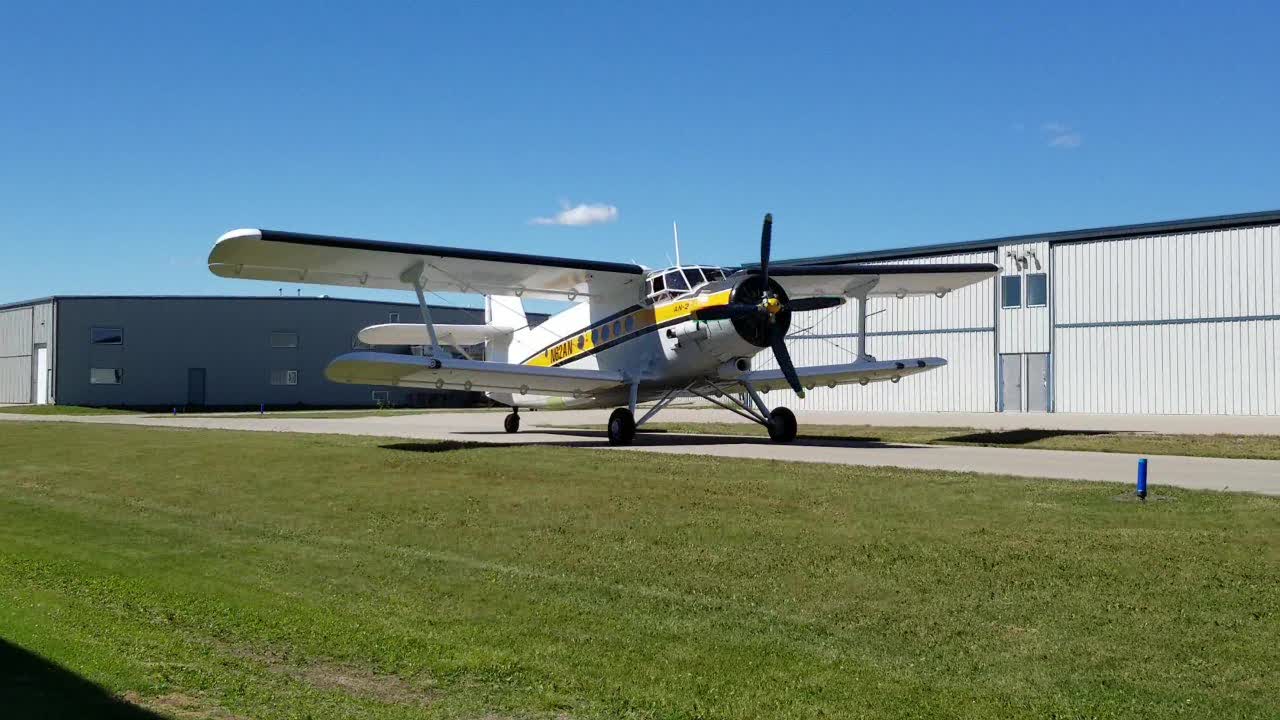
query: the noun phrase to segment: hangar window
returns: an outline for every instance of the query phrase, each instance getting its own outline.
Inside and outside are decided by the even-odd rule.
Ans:
[[[271,370],[270,383],[273,385],[298,385],[298,371],[290,369]]]
[[[91,344],[98,345],[123,345],[123,331],[121,328],[91,327]]]
[[[119,368],[90,368],[90,384],[95,384],[118,385],[123,383],[123,369]]]
[[[1026,303],[1028,307],[1039,306],[1045,306],[1047,303],[1047,274],[1043,273],[1027,274]]]
[[[372,393],[372,399],[379,407],[388,406],[389,404],[389,391],[383,390],[374,390]]]
[[[1021,307],[1022,303],[1021,292],[1021,275],[1009,275],[1001,277],[1002,308],[1014,308]]]
[[[389,312],[388,315],[388,323],[399,323],[400,317],[398,312]]]
[[[294,332],[277,331],[270,334],[270,343],[272,348],[296,348],[298,345],[298,335]]]

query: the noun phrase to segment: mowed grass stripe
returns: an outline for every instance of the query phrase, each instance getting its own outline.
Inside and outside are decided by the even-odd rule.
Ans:
[[[254,717],[292,717],[304,714],[391,717],[564,714],[573,717],[1007,716],[1276,715],[1278,501],[1261,497],[1176,491],[1176,501],[1137,506],[1112,500],[1122,487],[953,474],[540,448],[469,447],[359,438],[42,424],[0,434],[0,564],[5,638],[69,666],[115,691],[162,699],[175,693],[209,707]],[[379,694],[317,681],[315,667],[393,680],[403,691]]]

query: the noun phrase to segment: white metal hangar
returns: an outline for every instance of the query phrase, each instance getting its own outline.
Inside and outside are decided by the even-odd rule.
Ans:
[[[840,411],[968,411],[1237,415],[1280,415],[1280,211],[1273,211],[1002,238],[786,261],[797,264],[987,262],[1002,266],[1000,276],[944,297],[871,300],[868,306],[868,352],[883,359],[929,355],[948,359],[948,367],[897,383],[813,389],[804,400],[775,393],[772,399],[798,409]],[[797,366],[847,362],[854,355],[857,308],[852,302],[810,322],[795,322],[787,342]]]

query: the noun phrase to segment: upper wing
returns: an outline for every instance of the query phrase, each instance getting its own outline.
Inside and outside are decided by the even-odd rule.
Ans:
[[[388,242],[257,229],[229,231],[218,240],[207,259],[211,272],[223,277],[389,289],[412,289],[414,277],[421,277],[426,289],[449,292],[514,295],[536,299],[572,300],[579,296],[640,296],[643,291],[644,269],[637,265]]]
[[[796,368],[801,384],[808,388],[867,382],[878,382],[920,373],[947,365],[943,358],[927,357],[892,361],[857,362],[845,364],[803,367]],[[746,373],[738,378],[749,382],[758,389],[764,391],[790,388],[781,370],[761,370]]]
[[[855,264],[820,266],[770,266],[769,275],[779,283],[790,297],[824,295],[858,296],[864,294],[871,296],[899,296],[942,294],[993,277],[999,272],[999,266],[986,263],[964,263],[958,264],[869,265]]]
[[[469,390],[521,394],[579,397],[624,384],[619,372],[526,366],[507,363],[446,358],[436,358],[373,352],[352,352],[335,358],[325,369],[326,379],[341,383]]]

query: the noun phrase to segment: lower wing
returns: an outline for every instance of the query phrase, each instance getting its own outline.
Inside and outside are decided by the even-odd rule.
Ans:
[[[325,369],[326,379],[338,383],[478,391],[572,397],[584,396],[623,385],[621,373],[607,371],[525,366],[506,363],[448,358],[437,358],[374,352],[352,352],[335,358]]]
[[[370,346],[389,345],[395,346],[408,345],[430,345],[430,338],[426,325],[419,323],[410,324],[399,323],[369,326],[359,331],[357,339]],[[496,337],[512,333],[512,328],[490,325],[460,324],[434,324],[438,341],[442,346],[464,346],[475,345]]]
[[[824,386],[832,387],[845,384],[891,381],[910,375],[921,373],[947,365],[943,358],[929,357],[899,360],[864,362],[796,368],[796,372],[802,385],[808,388]],[[789,388],[788,382],[780,370],[761,370],[748,372],[735,379],[746,381],[760,391]]]

